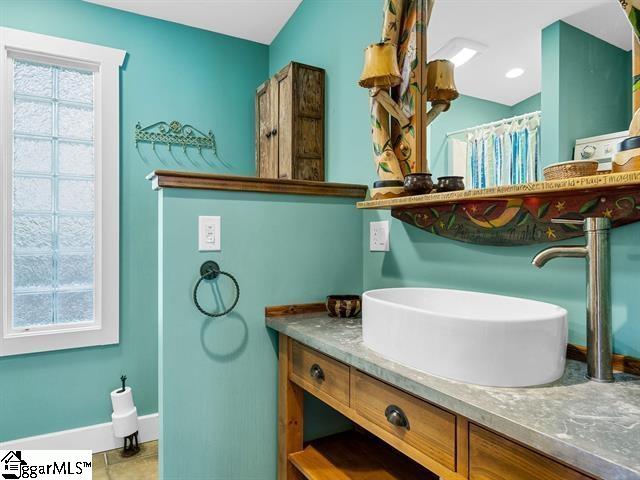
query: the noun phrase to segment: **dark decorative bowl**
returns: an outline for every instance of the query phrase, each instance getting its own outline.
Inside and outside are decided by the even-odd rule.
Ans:
[[[329,295],[326,299],[326,309],[330,316],[342,318],[352,318],[358,316],[361,311],[361,297],[358,295]]]
[[[463,190],[465,189],[464,181],[463,177],[459,176],[444,176],[438,178],[437,192],[447,192]]]
[[[430,193],[433,188],[432,174],[428,173],[412,173],[404,176],[404,185],[405,191],[412,195],[417,195]]]

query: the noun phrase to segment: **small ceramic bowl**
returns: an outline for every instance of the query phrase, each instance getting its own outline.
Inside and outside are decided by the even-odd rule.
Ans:
[[[438,183],[436,188],[438,192],[446,192],[464,190],[465,188],[463,177],[459,176],[444,176],[438,178]]]
[[[430,193],[433,188],[432,174],[428,173],[412,173],[404,176],[404,187],[405,191],[411,195],[417,195]]]
[[[358,295],[328,295],[325,304],[329,316],[343,318],[352,318],[358,316],[361,311],[361,297]]]

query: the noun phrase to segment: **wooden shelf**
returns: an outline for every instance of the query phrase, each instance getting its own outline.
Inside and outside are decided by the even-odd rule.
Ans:
[[[163,188],[176,188],[221,190],[303,195],[342,197],[364,199],[367,191],[366,185],[321,182],[298,180],[272,179],[242,176],[238,176],[161,170],[157,170],[145,177],[152,182],[152,189],[157,190]]]
[[[393,217],[416,227],[437,235],[469,243],[507,246],[540,243],[562,240],[584,235],[581,227],[574,225],[560,225],[550,222],[555,217],[579,219],[587,217],[604,216],[610,218],[613,228],[640,220],[640,172],[628,172],[593,176],[462,191],[359,202],[357,206],[362,209],[391,209]]]
[[[437,480],[437,476],[373,436],[355,431],[351,431],[315,440],[309,443],[304,450],[289,455],[289,460],[301,473],[304,477],[310,480],[368,480],[372,479],[381,480]]]

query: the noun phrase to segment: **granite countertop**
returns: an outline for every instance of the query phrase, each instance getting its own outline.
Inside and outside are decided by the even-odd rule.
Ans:
[[[386,359],[363,345],[361,319],[336,319],[318,313],[266,318],[267,326],[307,345],[426,400],[467,417],[474,422],[487,427],[591,474],[607,480],[640,479],[640,377],[620,373],[615,375],[616,382],[607,385],[585,380],[586,364],[568,359],[564,376],[555,383],[539,387],[521,388],[496,388],[466,384],[423,373]]]

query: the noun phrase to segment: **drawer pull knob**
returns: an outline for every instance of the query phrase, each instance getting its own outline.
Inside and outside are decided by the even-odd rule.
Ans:
[[[399,427],[408,429],[410,428],[408,419],[404,412],[403,412],[401,408],[395,405],[389,405],[385,411],[385,415],[388,422],[393,425]]]
[[[317,364],[313,364],[310,369],[310,373],[311,377],[317,380],[322,381],[326,378],[323,371],[321,367]]]
[[[271,132],[271,133],[274,137],[277,133],[277,129],[275,128],[273,128]]]

